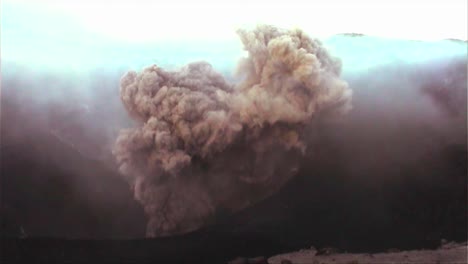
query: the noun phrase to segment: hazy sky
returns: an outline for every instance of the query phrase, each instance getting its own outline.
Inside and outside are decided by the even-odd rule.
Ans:
[[[379,1],[361,0],[356,1],[334,0],[313,1],[301,0],[273,1],[259,0],[255,1],[249,0],[213,1],[204,0],[194,1],[168,0],[164,1],[136,0],[105,1],[91,0],[74,1],[40,0],[3,0],[2,4],[32,9],[36,13],[53,11],[48,19],[55,19],[57,28],[60,24],[59,17],[66,18],[91,31],[110,37],[133,42],[145,42],[163,39],[218,39],[235,38],[235,29],[244,26],[251,26],[261,22],[283,27],[291,27],[298,26],[314,36],[322,37],[345,32],[356,32],[379,36],[427,40],[431,39],[452,38],[467,39],[467,0],[383,0]]]
[[[390,38],[432,40],[448,38],[467,39],[467,0],[430,0],[426,1],[408,0],[405,5],[402,0],[368,2],[361,0],[350,3],[343,0],[308,1],[302,0],[274,1],[268,3],[257,0],[252,3],[242,0],[215,4],[207,0],[202,0],[195,3],[171,0],[164,1],[136,0],[105,1],[91,0],[74,1],[42,0],[1,0],[1,48],[2,62],[9,61],[29,66],[40,65],[42,70],[48,67],[73,71],[85,71],[90,68],[129,67],[136,69],[154,63],[167,66],[179,66],[196,60],[206,60],[220,70],[233,68],[243,53],[242,45],[235,32],[239,27],[251,28],[260,22],[286,28],[299,27],[312,37],[322,38],[333,53],[343,58],[345,67],[350,64],[354,69],[401,58],[406,61],[455,53],[466,52],[466,47],[451,43],[418,45],[412,42],[390,42],[380,43],[378,38],[362,41],[355,39],[344,44],[338,39],[333,40],[327,37],[339,33],[359,33]]]

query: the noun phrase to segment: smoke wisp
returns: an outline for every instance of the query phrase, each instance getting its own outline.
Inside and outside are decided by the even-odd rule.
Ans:
[[[219,210],[237,211],[275,192],[297,172],[301,158],[307,150],[306,129],[315,118],[339,116],[351,109],[351,92],[346,82],[340,78],[341,62],[329,54],[320,41],[310,38],[300,30],[284,30],[269,26],[259,26],[251,31],[241,30],[237,31],[249,56],[239,62],[238,73],[241,80],[238,84],[230,84],[206,62],[191,63],[177,71],[167,71],[154,65],[144,69],[141,73],[129,72],[121,79],[121,99],[129,114],[140,123],[137,127],[121,130],[113,151],[120,169],[133,188],[135,197],[143,206],[148,217],[147,236],[166,236],[192,231],[210,222]]]

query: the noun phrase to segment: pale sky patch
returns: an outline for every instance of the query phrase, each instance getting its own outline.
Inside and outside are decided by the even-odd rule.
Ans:
[[[354,32],[383,37],[428,40],[450,38],[467,39],[467,0],[419,0],[407,1],[399,0],[363,1],[328,0],[320,1],[292,0],[284,1],[172,1],[125,0],[115,1],[84,0],[80,1],[28,0],[5,0],[2,2],[14,5],[26,5],[31,8],[49,10],[73,20],[89,30],[108,37],[133,42],[149,42],[164,39],[182,40],[197,39],[211,40],[236,38],[235,30],[240,27],[251,27],[259,23],[265,23],[287,28],[300,27],[310,34],[319,37],[326,37],[339,33]]]

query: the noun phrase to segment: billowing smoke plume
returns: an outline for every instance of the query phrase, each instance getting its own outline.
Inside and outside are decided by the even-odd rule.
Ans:
[[[140,127],[122,130],[116,142],[114,152],[121,171],[127,178],[134,190],[136,199],[141,202],[149,218],[147,236],[164,236],[192,231],[211,221],[218,211],[236,211],[273,193],[294,175],[307,148],[304,132],[312,120],[320,116],[333,116],[343,114],[350,109],[351,92],[346,82],[340,79],[341,62],[330,55],[320,42],[307,36],[300,30],[283,30],[268,26],[260,26],[252,31],[238,30],[239,34],[248,54],[239,64],[238,73],[242,81],[234,85],[229,83],[207,63],[201,62],[189,64],[178,71],[166,71],[154,65],[145,69],[141,73],[129,72],[121,79],[121,99],[130,115],[140,122]]]

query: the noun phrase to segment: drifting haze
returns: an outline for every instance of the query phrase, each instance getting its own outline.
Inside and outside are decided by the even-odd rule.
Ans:
[[[453,188],[465,186],[466,166],[445,164],[455,172],[434,172],[426,161],[428,156],[437,161],[444,160],[455,152],[466,153],[466,41],[434,41],[424,42],[371,37],[339,35],[324,39],[323,46],[314,40],[311,45],[321,51],[325,47],[342,61],[342,75],[338,78],[339,68],[336,60],[323,53],[307,50],[307,54],[324,54],[311,61],[304,53],[304,68],[291,75],[285,74],[270,58],[283,63],[289,56],[262,57],[266,49],[260,45],[254,49],[248,30],[241,33],[250,57],[240,69],[240,76],[231,74],[239,57],[243,57],[242,42],[225,38],[221,40],[197,39],[190,41],[163,40],[148,44],[120,42],[87,29],[64,15],[58,20],[44,18],[48,15],[2,4],[2,117],[7,106],[10,110],[10,119],[2,118],[2,143],[20,147],[25,138],[40,142],[31,131],[42,130],[71,146],[85,157],[103,161],[113,169],[111,150],[121,128],[134,127],[121,135],[115,150],[121,166],[126,158],[131,166],[123,167],[127,180],[135,186],[136,198],[142,201],[149,216],[148,235],[153,236],[185,232],[199,227],[219,208],[235,211],[273,193],[292,176],[291,168],[300,168],[298,174],[314,177],[345,177],[358,180],[360,184],[377,186],[386,190],[387,182],[401,178],[403,166],[410,167],[414,173],[407,176],[411,179],[421,178],[432,186],[438,186],[445,182],[455,183]],[[345,89],[342,78],[353,92],[353,110],[343,117],[332,122],[311,106],[320,102],[333,103]],[[293,85],[309,71],[320,70],[315,76],[326,83],[322,86],[315,83]],[[278,48],[273,54],[288,46],[288,30],[275,37],[271,49]],[[158,144],[159,148],[148,148],[147,152],[133,146],[126,136],[133,136],[142,147]],[[24,149],[39,157],[55,150],[28,147]],[[239,166],[254,161],[259,151],[270,154],[259,160],[257,165]],[[157,210],[167,196],[172,196],[167,211]],[[338,92],[336,98],[320,98],[323,90]],[[141,72],[126,75],[119,96],[119,80],[130,69]],[[152,101],[154,95],[165,93],[166,97],[158,99],[161,104],[157,108]],[[161,168],[148,167],[147,158],[163,164]],[[91,186],[100,186],[99,174],[94,176]],[[297,53],[296,43],[283,51]],[[248,187],[266,181],[275,178],[257,189]],[[204,175],[209,182],[201,184],[198,175]],[[80,190],[82,196],[87,196],[89,190],[83,186]],[[465,189],[449,190],[450,195],[459,194]],[[258,89],[263,85],[275,87],[271,91]],[[321,92],[310,94],[306,90],[318,88]],[[330,174],[337,166],[341,169],[340,174]],[[203,62],[182,66],[202,59],[213,66]],[[57,167],[64,166],[63,160],[56,160]],[[270,63],[267,68],[261,66],[264,59]],[[182,107],[171,105],[171,100],[179,102]],[[296,89],[304,90],[302,96],[296,95]],[[165,216],[173,217],[166,222],[160,222]],[[130,118],[125,111],[130,112],[137,121]],[[153,135],[160,137],[158,141],[151,140]],[[141,69],[153,63],[158,66]],[[254,174],[245,176],[246,172],[254,170]],[[142,89],[134,94],[136,85]],[[93,173],[81,170],[82,175]],[[276,135],[287,135],[283,140]],[[31,17],[36,23],[28,22]]]

